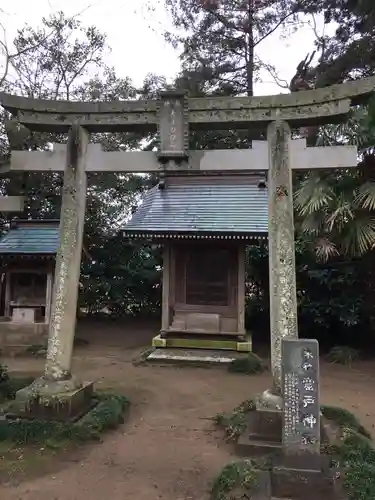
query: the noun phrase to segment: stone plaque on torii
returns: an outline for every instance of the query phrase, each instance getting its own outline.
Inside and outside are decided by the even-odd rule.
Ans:
[[[281,339],[287,337],[298,338],[295,269],[293,209],[291,170],[307,168],[344,168],[357,166],[356,147],[307,148],[302,140],[291,141],[291,128],[345,121],[351,106],[367,100],[375,88],[375,77],[312,91],[261,97],[223,97],[189,98],[178,92],[163,93],[158,100],[123,101],[96,103],[36,100],[0,93],[0,100],[4,108],[15,116],[18,122],[31,130],[69,133],[68,146],[55,145],[52,152],[12,152],[9,170],[56,171],[64,169],[64,181],[60,228],[61,244],[56,266],[54,298],[45,376],[33,386],[46,394],[71,389],[78,383],[70,374],[76,315],[76,308],[86,196],[86,173],[92,171],[133,172],[149,172],[174,170],[183,171],[268,170],[269,186],[269,234],[271,349],[273,386],[261,399],[263,407],[277,411],[281,410]],[[267,144],[255,141],[252,149],[227,151],[188,151],[188,130],[233,129],[239,128],[267,129]],[[118,132],[129,131],[158,132],[159,152],[101,152],[99,145],[89,145],[89,132]]]

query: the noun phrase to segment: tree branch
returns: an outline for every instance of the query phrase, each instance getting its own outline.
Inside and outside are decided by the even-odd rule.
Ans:
[[[295,14],[294,10],[286,15],[270,30],[264,35],[254,42],[254,47],[255,47],[261,43],[264,40],[271,35],[290,17]]]
[[[279,77],[275,68],[275,67],[268,63],[260,62],[258,62],[259,65],[268,72],[268,73],[272,78],[274,82],[275,83],[281,88],[285,89],[289,89],[289,83],[285,80]]]

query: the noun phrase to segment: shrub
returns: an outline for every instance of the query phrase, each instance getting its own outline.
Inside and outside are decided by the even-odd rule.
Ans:
[[[345,409],[338,407],[322,405],[321,410],[325,418],[329,419],[334,420],[339,427],[344,428],[348,428],[370,439],[371,439],[371,435],[360,423],[356,417],[349,411]]]
[[[248,497],[249,490],[255,486],[257,481],[257,471],[253,460],[248,459],[232,463],[225,466],[213,484],[211,495],[213,500],[240,500],[252,497]]]
[[[5,365],[0,363],[0,384],[9,380],[8,370],[6,366]]]
[[[246,400],[239,405],[231,412],[226,414],[222,413],[216,415],[214,419],[217,424],[224,428],[226,434],[229,440],[236,439],[245,431],[246,427],[246,414],[255,409],[255,402],[252,400]]]
[[[359,352],[351,347],[345,346],[334,346],[330,351],[328,355],[328,360],[334,363],[343,364],[341,365],[351,366],[352,362],[359,358]]]
[[[261,373],[266,369],[265,365],[263,361],[260,357],[253,353],[249,353],[246,357],[240,358],[234,360],[229,364],[228,369],[231,372],[237,373],[252,374]]]

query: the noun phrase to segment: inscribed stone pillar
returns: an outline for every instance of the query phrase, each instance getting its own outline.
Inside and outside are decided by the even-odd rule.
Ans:
[[[295,260],[292,178],[290,160],[291,162],[291,133],[289,125],[285,122],[279,121],[271,123],[268,127],[267,134],[269,152],[269,180],[268,184],[269,194],[269,270],[270,294],[271,361],[274,387],[272,392],[281,396],[281,346],[283,338],[298,338],[297,315],[297,306]]]
[[[48,349],[45,370],[45,378],[51,380],[58,381],[70,378],[71,363],[76,321],[77,302],[80,272],[86,199],[87,175],[85,171],[86,167],[86,156],[89,140],[88,132],[82,127],[74,124],[69,133],[66,163],[64,174],[60,227],[60,247],[57,255],[54,284],[54,292],[49,330]]]

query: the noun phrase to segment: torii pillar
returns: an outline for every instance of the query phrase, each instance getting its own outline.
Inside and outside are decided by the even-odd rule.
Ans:
[[[36,380],[29,386],[18,391],[16,395],[15,411],[22,416],[30,416],[39,418],[52,417],[47,408],[52,408],[53,418],[57,420],[67,420],[75,418],[90,408],[93,389],[93,382],[82,382],[71,374],[71,367],[77,312],[77,302],[83,240],[87,182],[86,165],[89,134],[87,130],[76,123],[69,129],[64,176],[60,225],[60,241],[55,270],[55,284],[49,328],[47,356],[44,375]]]

